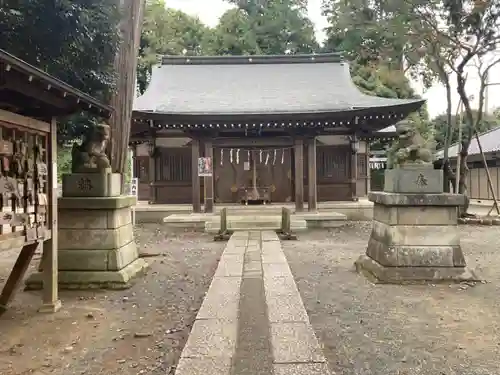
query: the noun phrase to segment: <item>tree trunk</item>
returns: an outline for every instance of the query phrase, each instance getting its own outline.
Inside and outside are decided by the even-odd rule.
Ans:
[[[462,216],[466,216],[469,205],[469,201],[467,185],[466,181],[469,169],[468,170],[467,163],[468,150],[475,130],[475,126],[473,114],[469,98],[466,93],[465,87],[467,76],[464,76],[463,67],[462,65],[461,68],[457,69],[457,91],[464,106],[465,110],[467,129],[467,136],[465,140],[460,139],[459,142],[462,142],[460,164],[459,188],[458,191],[465,196],[465,205],[459,209],[459,214]]]
[[[444,71],[444,75],[442,78],[446,88],[447,106],[447,122],[445,134],[443,165],[442,163],[444,178],[444,184],[443,188],[445,192],[450,193],[450,181],[452,180],[455,186],[455,177],[452,172],[451,167],[449,161],[449,157],[448,153],[451,141],[452,129],[452,95],[451,86],[449,82],[449,78]]]
[[[464,206],[459,207],[459,216],[462,217],[466,216],[469,206],[469,202],[467,180],[468,175],[469,171],[467,164],[468,149],[471,141],[467,142],[463,141],[462,144],[462,150],[460,154],[461,155],[460,162],[460,173],[459,180],[458,193],[464,195],[466,197]]]
[[[132,108],[136,90],[137,55],[139,48],[144,8],[144,0],[120,0],[121,6],[122,18],[120,22],[121,42],[115,59],[116,87],[111,102],[114,112],[110,122],[111,130],[111,144],[110,149],[111,163],[113,172],[124,174],[127,166],[128,145],[129,141],[132,118]]]

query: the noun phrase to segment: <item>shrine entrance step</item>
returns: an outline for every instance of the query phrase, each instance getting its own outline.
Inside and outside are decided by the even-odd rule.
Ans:
[[[231,232],[237,231],[258,230],[256,231],[267,230],[271,230],[275,231],[281,229],[282,219],[281,210],[278,215],[257,215],[251,214],[239,215],[227,214],[227,230]],[[220,228],[220,217],[214,216],[209,220],[207,220],[205,226],[205,231],[209,233],[216,233]],[[299,231],[308,229],[305,219],[296,218],[292,217],[291,226],[292,231]]]
[[[255,205],[243,206],[240,205],[236,206],[226,206],[228,216],[280,216],[283,206],[277,205]],[[221,209],[216,209],[216,211],[218,214]]]

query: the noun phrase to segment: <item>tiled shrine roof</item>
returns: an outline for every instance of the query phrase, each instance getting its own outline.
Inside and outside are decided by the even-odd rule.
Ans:
[[[334,114],[344,114],[346,118],[368,114],[384,116],[388,119],[381,128],[392,124],[419,108],[425,101],[420,99],[392,99],[366,95],[357,89],[351,79],[348,63],[342,60],[340,54],[323,54],[319,55],[249,56],[201,57],[163,57],[161,64],[154,67],[150,83],[145,93],[136,99],[134,104],[135,118],[168,120],[168,116],[182,116],[182,122],[186,122],[186,116],[201,117],[217,117],[221,122],[226,117],[248,117],[276,115],[292,119],[295,115]]]

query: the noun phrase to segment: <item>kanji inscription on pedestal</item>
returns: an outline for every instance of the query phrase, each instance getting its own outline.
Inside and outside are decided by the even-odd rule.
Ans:
[[[78,188],[82,191],[87,191],[85,192],[91,191],[93,187],[90,179],[88,178],[82,177],[78,182]]]
[[[416,185],[420,186],[421,187],[427,186],[428,184],[427,178],[423,175],[425,174],[420,173],[417,177],[416,182],[415,180]]]

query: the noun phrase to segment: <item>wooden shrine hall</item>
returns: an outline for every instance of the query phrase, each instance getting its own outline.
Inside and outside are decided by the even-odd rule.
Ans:
[[[295,202],[297,212],[303,210],[306,201],[310,210],[317,210],[317,201],[353,201],[369,192],[369,138],[381,129],[397,123],[422,106],[424,99],[391,99],[365,95],[357,89],[351,78],[348,64],[339,53],[314,55],[191,57],[163,57],[160,64],[154,67],[148,89],[135,100],[131,140],[135,153],[135,174],[139,181],[139,199],[162,204],[192,204],[194,212],[200,212],[204,201],[205,212],[213,212],[214,204]]]

